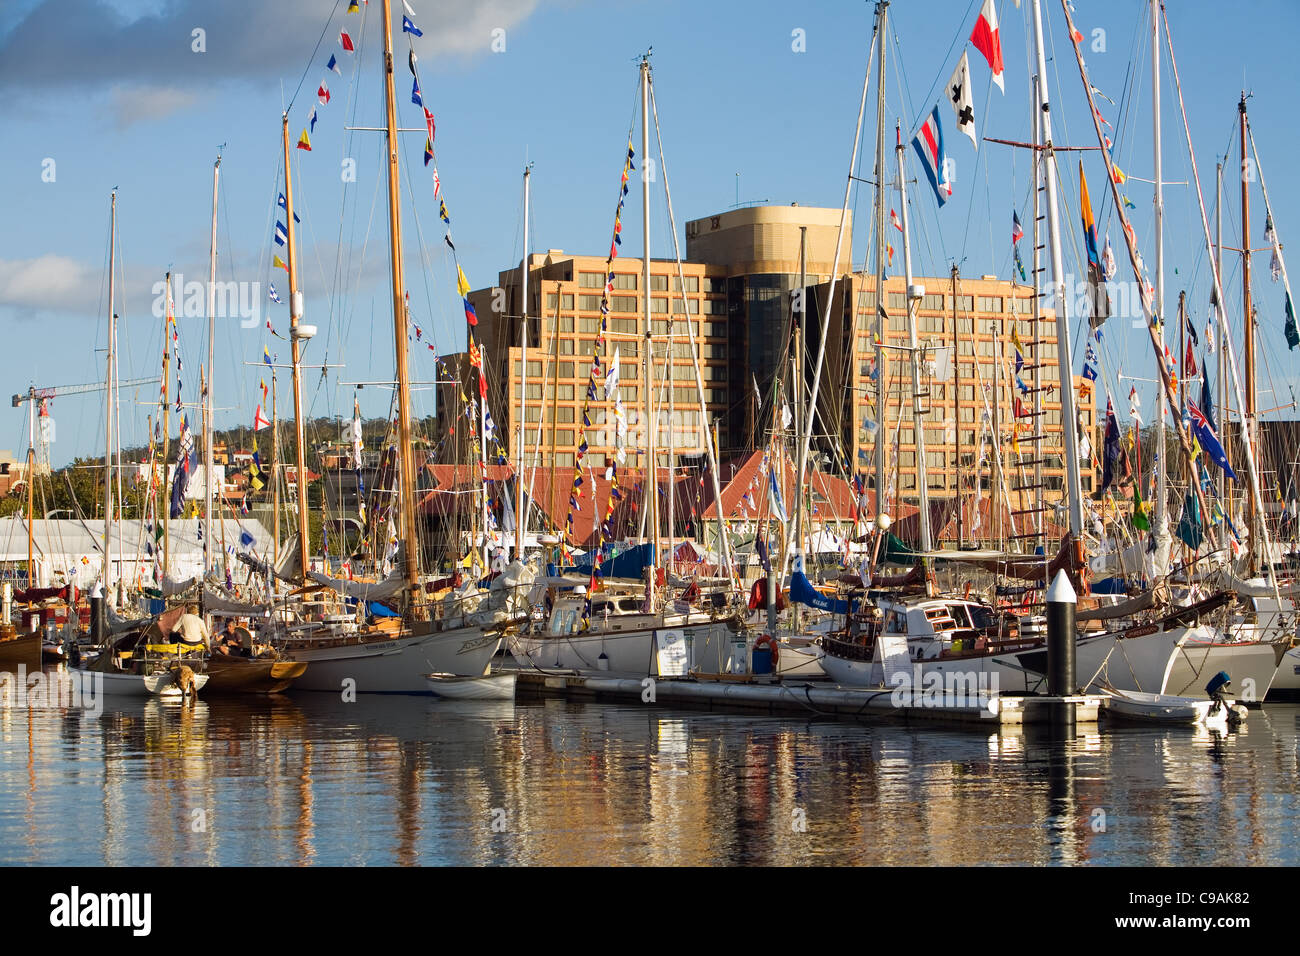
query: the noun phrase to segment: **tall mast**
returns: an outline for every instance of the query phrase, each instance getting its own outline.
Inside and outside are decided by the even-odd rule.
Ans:
[[[529,251],[529,210],[531,163],[524,168],[523,246],[522,279],[522,308],[520,332],[520,399],[518,423],[517,485],[515,505],[516,510],[515,525],[515,557],[522,562],[524,555],[525,525],[524,480],[526,413],[526,389],[525,385],[527,370]]]
[[[1215,223],[1216,235],[1214,248],[1215,274],[1222,277],[1222,182],[1223,162],[1216,162],[1216,194]],[[1220,432],[1226,434],[1227,404],[1226,345],[1222,345],[1218,350],[1219,400]],[[1219,469],[1216,479],[1216,492],[1226,512],[1231,515],[1231,505],[1224,499],[1226,474]],[[1222,311],[1222,303],[1216,303],[1216,311]],[[1212,296],[1216,295],[1212,288]]]
[[[208,333],[208,354],[206,387],[204,391],[205,500],[204,523],[204,579],[212,571],[212,525],[214,466],[213,443],[213,404],[212,397],[214,381],[215,347],[215,294],[217,243],[217,219],[220,155],[214,162],[210,237],[209,276],[207,303]]]
[[[1033,0],[1033,20],[1036,70],[1039,77],[1041,141],[1046,152],[1045,158],[1048,226],[1058,350],[1063,429],[1063,450],[1066,459],[1069,529],[1076,551],[1077,563],[1082,563],[1082,530],[1083,524],[1079,466],[1077,420],[1072,372],[1068,302],[1058,211],[1058,190],[1057,169],[1054,155],[1040,0]]]
[[[285,174],[286,259],[290,300],[290,337],[295,424],[295,484],[297,496],[297,531],[299,539],[299,559],[301,579],[305,584],[309,567],[309,544],[307,512],[304,421],[300,364],[301,354],[301,340],[299,334],[299,325],[303,310],[303,297],[298,288],[297,280],[291,159],[287,111],[282,115],[282,143]]]
[[[112,508],[112,461],[114,414],[113,389],[115,366],[116,334],[115,294],[116,191],[111,194],[108,318],[106,373],[106,450],[104,466],[104,544],[102,577],[106,597],[112,600],[110,591]]]
[[[1155,262],[1155,288],[1154,311],[1158,318],[1156,333],[1158,343],[1163,347],[1165,334],[1164,275],[1162,151],[1161,130],[1160,36],[1158,11],[1160,0],[1150,0],[1151,16],[1153,151],[1153,166],[1154,184],[1153,195]],[[1165,403],[1158,402],[1155,409],[1157,470],[1153,533],[1156,539],[1156,574],[1162,574],[1167,570],[1168,556],[1167,500],[1168,496],[1167,481]]]
[[[165,285],[164,346],[162,396],[163,400],[162,421],[163,448],[162,452],[163,474],[167,474],[169,454],[170,401],[170,366],[171,324],[174,320],[174,311],[171,290],[171,271],[166,274]],[[162,569],[164,584],[168,575],[170,550],[169,529],[170,507],[166,500],[165,489],[162,496],[165,504],[161,509],[163,525],[163,556]]]
[[[955,261],[951,269],[951,284],[953,331],[954,417],[954,480],[956,509],[957,549],[961,549],[964,542],[961,455],[961,418],[960,414],[961,386],[957,306],[959,267]]]
[[[1042,160],[1040,146],[1041,126],[1035,121],[1032,125],[1032,142],[1035,148],[1031,150],[1032,183],[1032,221],[1031,234],[1032,242],[1030,279],[1033,291],[1031,299],[1034,334],[1034,369],[1033,382],[1036,411],[1041,411],[1042,379],[1041,319],[1040,264],[1040,199]],[[1050,561],[1045,532],[1043,504],[1045,447],[1040,445],[1035,456],[1035,478],[1040,510],[1036,512],[1036,542],[1042,549],[1045,563]],[[1031,113],[1036,117],[1039,112],[1039,98],[1040,76],[1034,75],[1031,86]],[[1078,428],[1077,422],[1071,422],[1062,417],[1062,432]]]
[[[1245,404],[1242,416],[1243,431],[1248,435],[1247,447],[1255,447],[1257,405],[1255,372],[1255,335],[1251,296],[1250,212],[1249,195],[1249,180],[1245,174],[1247,159],[1247,127],[1246,94],[1243,90],[1239,104],[1241,174],[1242,272],[1244,350]],[[1263,536],[1257,532],[1261,517],[1253,495],[1248,497],[1249,570],[1252,577],[1256,575],[1259,565],[1259,551]]]
[[[659,531],[656,438],[652,407],[653,380],[651,307],[650,309],[650,186],[645,163],[649,153],[648,118],[648,103],[650,76],[648,56],[643,56],[640,67],[641,75],[642,174],[643,214],[643,269],[644,341],[643,370],[645,431],[647,471],[645,489],[645,502],[651,548],[651,568],[657,564],[657,550]],[[647,587],[647,602],[653,609],[654,589],[654,575],[652,571]]]
[[[886,480],[888,465],[887,437],[885,431],[887,417],[884,343],[886,334],[884,305],[885,301],[885,225],[884,196],[885,156],[885,77],[886,55],[885,37],[888,15],[888,1],[877,3],[877,23],[876,30],[878,59],[877,88],[877,114],[875,160],[875,232],[876,238],[875,261],[875,297],[876,379],[875,412],[878,418],[875,442],[875,496],[877,513],[884,513]]]
[[[912,384],[914,448],[916,459],[916,475],[920,509],[919,519],[922,551],[928,551],[932,549],[922,399],[920,384],[920,366],[916,311],[922,290],[914,289],[909,237],[909,214],[907,200],[905,169],[905,147],[901,138],[901,128],[896,125],[896,150],[899,196],[903,234],[905,301],[908,316],[909,344],[911,351],[911,380]]]
[[[384,67],[386,106],[386,136],[391,260],[399,418],[399,456],[402,493],[403,534],[405,539],[405,575],[411,603],[422,603],[423,594],[419,579],[419,541],[415,514],[416,490],[407,343],[407,319],[402,269],[402,252],[399,201],[399,167],[392,42],[391,0],[383,0]]]

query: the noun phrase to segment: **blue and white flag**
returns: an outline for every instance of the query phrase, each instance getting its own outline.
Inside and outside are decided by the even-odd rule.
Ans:
[[[275,289],[273,283],[269,285],[268,296],[270,300],[278,304],[282,304],[282,301]]]
[[[402,19],[402,31],[409,33],[417,37],[422,37],[423,34],[421,30],[416,27],[410,18],[404,15]]]
[[[942,133],[939,117],[939,111],[936,105],[911,142],[920,157],[928,179],[935,193],[940,208],[952,194],[952,186],[948,179],[948,158],[944,149]]]
[[[275,231],[275,241],[277,245],[285,245],[287,237],[286,227],[277,220]]]
[[[282,192],[278,197],[277,204],[280,208],[287,208],[285,196]],[[293,217],[295,223],[300,223],[300,218],[295,212]]]
[[[773,514],[783,523],[787,523],[789,519],[783,505],[781,493],[777,478],[778,468],[772,468],[769,472],[769,496]]]

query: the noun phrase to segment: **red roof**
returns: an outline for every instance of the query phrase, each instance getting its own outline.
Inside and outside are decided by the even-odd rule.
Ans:
[[[771,511],[768,491],[769,477],[761,471],[764,452],[757,450],[738,465],[723,466],[723,471],[732,470],[732,476],[721,489],[724,516],[730,519],[767,518]],[[856,515],[858,497],[852,483],[810,468],[807,474],[808,484],[812,490],[813,518],[818,521],[853,521]],[[788,515],[792,513],[798,469],[788,454],[781,454],[773,460],[780,479],[782,503]],[[704,501],[708,502],[702,515],[704,519],[715,519],[717,514],[713,499],[712,482],[704,475]],[[874,491],[866,489],[869,514],[875,514]]]

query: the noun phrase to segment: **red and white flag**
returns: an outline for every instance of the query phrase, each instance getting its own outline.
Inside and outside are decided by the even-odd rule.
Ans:
[[[436,166],[435,165],[432,176],[434,185],[434,197],[439,199],[441,186],[440,179]]]
[[[328,104],[331,96],[326,84],[322,82],[317,93],[320,104],[324,105]]]
[[[985,58],[992,72],[994,81],[1002,92],[1005,93],[1003,74],[1004,67],[1000,42],[998,21],[993,0],[984,0],[980,15],[970,38],[971,42]]]
[[[890,212],[891,224],[902,233],[903,227],[894,209],[890,208]]]
[[[340,36],[340,42],[343,50],[350,53],[354,52],[354,45],[352,39],[346,31],[341,31]]]
[[[260,403],[256,408],[253,426],[254,430],[260,430],[270,425],[270,421],[265,418]]]

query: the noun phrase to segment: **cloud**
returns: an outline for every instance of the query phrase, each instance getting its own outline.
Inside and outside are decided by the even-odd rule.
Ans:
[[[57,96],[103,87],[105,76],[114,80],[113,110],[121,124],[156,118],[183,106],[215,84],[280,79],[295,85],[303,69],[308,69],[306,83],[314,83],[330,52],[338,52],[337,31],[346,25],[362,53],[379,43],[379,2],[364,7],[362,15],[338,15],[326,26],[320,0],[286,0],[213,3],[209,0],[176,0],[130,18],[110,0],[41,0],[0,39],[0,93]],[[530,15],[538,0],[423,0],[414,4],[424,36],[413,40],[417,55],[425,65],[449,55],[466,56],[489,52],[495,28],[507,29]],[[405,46],[400,30],[401,5],[394,2],[395,46]],[[202,30],[202,52],[196,52],[195,30]],[[317,37],[322,37],[320,50],[309,60]]]
[[[31,318],[42,312],[79,312],[90,314],[95,308],[101,292],[100,270],[93,269],[68,257],[47,254],[35,258],[18,260],[0,260],[0,307],[11,307],[23,318]]]
[[[190,105],[197,99],[197,93],[172,87],[125,84],[117,84],[110,90],[110,110],[117,126],[122,129],[138,122],[162,119],[174,112]]]

